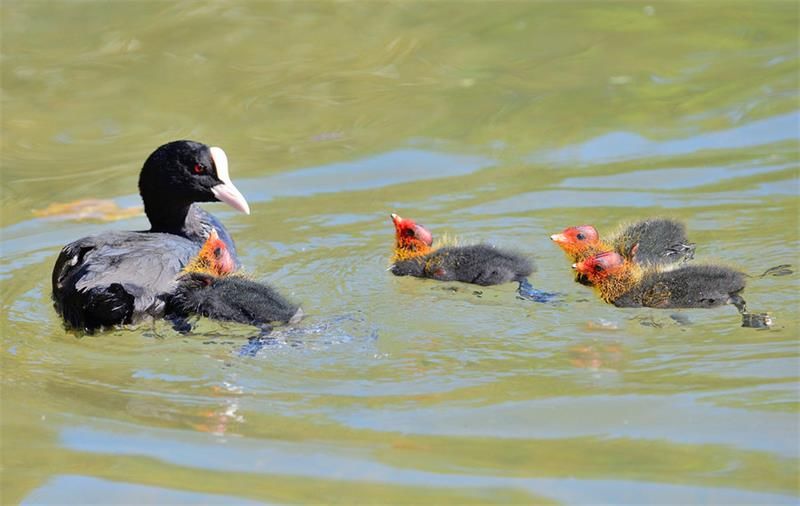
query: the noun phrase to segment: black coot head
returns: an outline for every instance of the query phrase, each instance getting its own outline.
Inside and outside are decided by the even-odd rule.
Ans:
[[[225,153],[221,148],[208,146],[202,143],[186,140],[179,140],[162,145],[147,158],[140,174],[139,187],[146,209],[150,206],[157,206],[165,202],[172,202],[181,205],[188,205],[194,202],[206,202],[221,201],[242,212],[249,214],[249,207],[244,197],[233,184],[228,173],[228,162]]]

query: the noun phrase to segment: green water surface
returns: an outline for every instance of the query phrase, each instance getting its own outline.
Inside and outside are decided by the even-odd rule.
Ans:
[[[787,263],[799,268],[798,5],[795,1],[621,2],[273,2],[4,0],[0,5],[2,96],[0,272],[2,503],[644,503],[798,503],[799,275],[757,277],[769,267]],[[138,205],[137,170],[155,146],[183,137],[225,148],[234,180],[251,203],[251,217],[219,204],[206,204],[233,232],[245,270],[302,302],[308,317],[299,328],[276,331],[276,342],[247,357],[238,353],[254,329],[199,320],[194,334],[183,336],[161,321],[83,338],[65,330],[50,303],[50,268],[63,244],[103,230],[147,228],[143,216],[113,222],[33,215],[51,204],[90,198],[112,199],[121,207]],[[569,225],[591,223],[606,232],[622,221],[657,215],[684,220],[697,247],[697,261],[719,261],[751,273],[744,296],[752,310],[770,312],[776,324],[769,330],[743,329],[735,309],[668,311],[612,308],[572,281],[569,263],[547,236]],[[386,271],[393,233],[388,213],[416,218],[438,235],[449,233],[466,242],[489,241],[531,254],[538,264],[533,286],[563,294],[558,303],[540,304],[518,300],[511,285],[483,287],[393,277]]]

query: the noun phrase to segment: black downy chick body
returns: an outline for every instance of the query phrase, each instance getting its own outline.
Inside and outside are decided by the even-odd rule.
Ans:
[[[650,218],[632,224],[626,227],[614,239],[612,243],[616,250],[625,257],[641,265],[656,265],[685,262],[691,260],[694,256],[696,246],[688,240],[684,223],[668,218]]]
[[[261,326],[277,323],[295,323],[303,317],[302,309],[296,304],[283,297],[271,286],[239,276],[213,276],[201,273],[190,273],[180,278],[177,287],[168,300],[166,311],[168,315],[184,318],[194,315],[198,315],[218,320]]]
[[[429,278],[445,281],[457,281],[486,286],[514,282],[521,282],[534,272],[533,262],[515,252],[505,251],[486,244],[443,247],[423,256],[396,262],[391,269],[393,274],[401,276],[412,276]]]
[[[612,302],[616,307],[694,308],[708,308],[731,304],[735,305],[744,312],[744,302],[739,294],[745,289],[744,274],[728,267],[713,265],[687,265],[670,271],[645,273],[640,282]]]

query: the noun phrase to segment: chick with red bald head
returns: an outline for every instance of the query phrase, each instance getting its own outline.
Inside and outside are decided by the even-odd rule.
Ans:
[[[681,222],[668,218],[651,218],[630,224],[621,225],[616,233],[610,234],[606,240],[602,240],[596,228],[591,225],[570,226],[560,233],[551,235],[551,239],[565,252],[572,262],[579,262],[602,252],[613,251],[642,266],[654,266],[684,263],[693,258],[696,246],[687,239],[685,227]],[[575,278],[576,282],[587,285],[592,285],[586,276],[578,272]]]
[[[731,304],[736,306],[742,314],[746,313],[745,301],[740,294],[745,289],[745,275],[741,272],[726,266],[707,264],[686,265],[672,268],[654,267],[643,267],[625,258],[616,252],[609,251],[592,256],[572,265],[574,269],[588,278],[604,301],[619,307],[686,308],[708,308]]]
[[[489,244],[462,245],[434,247],[432,233],[425,227],[411,219],[392,213],[390,216],[395,228],[395,243],[390,271],[396,276],[412,276],[443,281],[457,281],[485,286],[514,282],[520,283],[519,294],[525,298],[540,302],[550,300],[554,294],[539,291],[531,287],[527,279],[534,271],[534,264],[530,259],[516,252],[501,249]]]

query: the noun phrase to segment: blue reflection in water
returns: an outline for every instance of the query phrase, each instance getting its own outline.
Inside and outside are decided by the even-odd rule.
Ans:
[[[418,181],[466,175],[495,164],[493,160],[487,157],[441,153],[416,149],[402,149],[352,161],[328,164],[323,166],[302,169],[263,178],[241,180],[240,187],[245,188],[248,200],[262,202],[277,197],[306,196],[322,193],[333,193],[345,191],[358,191]]]
[[[611,175],[570,178],[565,179],[559,186],[569,188],[580,188],[593,189],[606,188],[610,189],[647,190],[671,190],[693,188],[719,183],[726,180],[783,171],[796,168],[794,164],[781,164],[779,165],[739,166],[721,166],[682,168],[668,168],[627,172]]]
[[[23,500],[21,504],[168,504],[172,505],[183,504],[216,504],[263,505],[264,503],[227,495],[189,492],[171,489],[112,481],[93,477],[69,475],[60,475],[50,480]]]
[[[796,139],[800,128],[800,112],[796,111],[752,122],[736,128],[700,134],[685,138],[662,141],[654,141],[632,132],[611,132],[582,143],[547,152],[530,155],[529,161],[563,164],[575,164],[582,165],[599,164],[628,159],[662,157],[684,155],[704,150],[714,150],[737,149]]]
[[[165,463],[186,468],[285,476],[301,476],[359,483],[367,482],[432,487],[457,488],[467,494],[470,489],[493,488],[516,488],[564,502],[575,503],[604,502],[625,503],[646,497],[657,497],[665,503],[716,502],[723,504],[795,504],[795,498],[788,494],[752,492],[728,487],[699,487],[635,481],[594,479],[575,477],[561,478],[487,476],[460,472],[437,472],[403,468],[377,461],[368,449],[356,450],[335,444],[321,445],[318,441],[292,442],[264,439],[215,439],[216,447],[210,453],[208,446],[211,435],[163,429],[143,431],[135,427],[135,434],[118,425],[114,432],[81,427],[67,428],[61,431],[61,441],[67,448],[78,451],[101,454],[146,456]],[[60,498],[63,491],[57,488],[49,491],[37,490],[30,496],[42,500]]]

